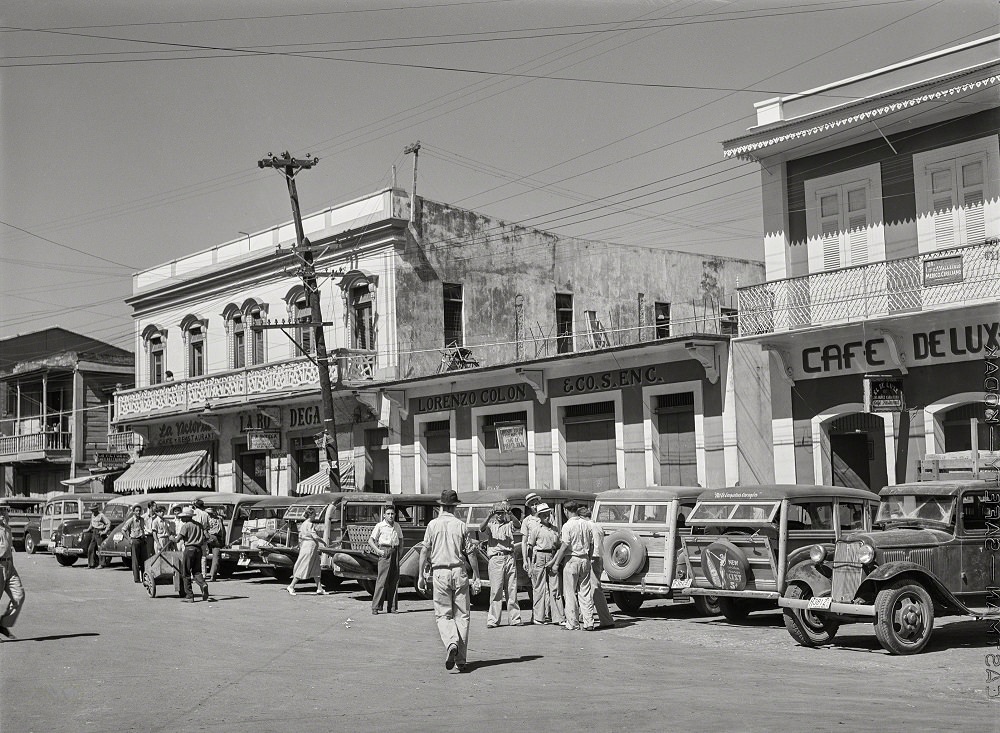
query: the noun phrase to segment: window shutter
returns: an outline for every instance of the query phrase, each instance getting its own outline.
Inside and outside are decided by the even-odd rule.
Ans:
[[[848,209],[848,247],[849,265],[856,265],[868,263],[868,214],[867,191],[864,187],[847,191]]]
[[[827,270],[840,268],[841,264],[841,251],[839,229],[838,223],[834,220],[830,221],[824,221],[822,224],[822,239],[823,267]]]
[[[963,164],[961,168],[961,188],[965,237],[965,245],[985,241],[986,235],[984,199],[984,163],[979,160]]]
[[[935,248],[940,250],[953,247],[955,243],[955,209],[956,205],[954,187],[954,166],[950,165],[946,167],[928,171],[929,182],[931,187],[935,241]]]

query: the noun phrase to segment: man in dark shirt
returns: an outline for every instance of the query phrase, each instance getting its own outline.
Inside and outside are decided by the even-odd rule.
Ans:
[[[194,511],[189,507],[185,507],[179,515],[182,525],[173,539],[183,541],[184,545],[183,556],[183,585],[185,596],[184,602],[194,603],[192,580],[200,586],[202,593],[202,600],[210,601],[208,585],[202,573],[203,546],[206,540],[206,533],[202,525],[194,521]]]

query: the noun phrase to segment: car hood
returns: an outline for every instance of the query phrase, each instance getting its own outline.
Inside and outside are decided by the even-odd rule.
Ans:
[[[901,528],[897,529],[877,530],[849,535],[846,539],[863,539],[876,548],[886,549],[900,547],[911,548],[925,546],[934,546],[942,544],[952,539],[952,533],[943,530],[927,528]]]
[[[90,519],[75,519],[73,520],[66,520],[61,523],[58,528],[58,531],[63,534],[78,534],[89,530],[90,524]]]

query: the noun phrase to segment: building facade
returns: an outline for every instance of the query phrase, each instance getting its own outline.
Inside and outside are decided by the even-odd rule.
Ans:
[[[874,488],[914,479],[920,458],[989,449],[984,368],[991,353],[995,359],[1000,318],[1000,133],[998,35],[794,95],[757,104],[757,125],[745,135],[724,143],[725,156],[757,161],[761,165],[766,282],[740,289],[740,337],[733,345],[741,393],[758,395],[761,433],[770,440],[747,442],[760,477],[785,482],[840,484]],[[769,359],[771,369],[760,371],[762,359]]]
[[[547,373],[546,380],[614,370],[614,352],[658,383],[699,381],[709,359],[710,372],[725,371],[728,338],[736,332],[736,285],[762,281],[760,263],[558,237],[418,197],[411,216],[410,196],[391,189],[304,217],[303,227],[315,251],[327,348],[331,352],[339,460],[345,487],[397,492],[428,491],[446,475],[454,487],[473,486],[494,480],[490,461],[479,466],[465,452],[496,450],[497,429],[526,425],[569,394],[547,405],[516,370]],[[136,274],[131,297],[137,350],[136,388],[116,395],[116,426],[146,441],[143,473],[157,473],[166,489],[186,464],[190,474],[205,474],[200,466],[213,466],[213,489],[278,494],[306,492],[327,486],[316,435],[323,429],[311,330],[297,324],[310,318],[300,281],[294,273],[294,229],[290,222]],[[501,420],[494,409],[474,417],[495,427],[473,447],[472,412],[424,409],[411,402],[436,395],[497,390],[486,407],[509,406],[516,417]],[[547,448],[546,457],[500,459],[517,465],[516,482],[573,485],[578,479],[560,472],[564,454]],[[634,440],[632,405],[612,413],[616,440]],[[623,442],[605,482],[633,481]],[[286,331],[254,328],[261,319],[288,323]],[[668,379],[661,370],[676,360],[686,365]],[[499,430],[509,442],[529,440],[512,430]],[[115,490],[136,490],[127,472]],[[571,395],[575,399],[601,391],[595,388]]]
[[[112,396],[116,389],[133,383],[133,355],[128,351],[83,335],[54,327],[0,341],[0,469],[3,473],[3,495],[41,495],[67,489],[62,482],[102,473],[118,452],[118,446],[108,446]]]

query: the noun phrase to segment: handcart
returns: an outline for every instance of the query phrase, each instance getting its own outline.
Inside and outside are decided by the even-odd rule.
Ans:
[[[174,589],[179,597],[184,597],[184,593],[182,581],[183,573],[183,561],[181,552],[171,545],[154,554],[145,561],[142,582],[151,598],[156,598],[158,585],[166,585],[168,580],[172,580]]]

